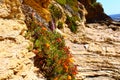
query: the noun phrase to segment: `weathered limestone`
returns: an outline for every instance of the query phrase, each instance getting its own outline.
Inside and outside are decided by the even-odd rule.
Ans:
[[[85,32],[83,36],[81,36],[82,32],[80,32],[76,34],[68,34],[72,37],[70,38],[69,36],[68,41],[66,38],[66,45],[70,47],[70,50],[73,55],[74,55],[75,63],[77,66],[78,64],[78,70],[77,79],[82,80],[82,79],[85,80],[119,80],[120,78],[120,30],[120,26],[116,26],[116,31],[112,30],[109,26],[99,24],[95,23],[97,24],[88,24],[86,28],[85,26]]]
[[[31,52],[30,53],[28,49],[31,45],[32,47],[32,43],[24,37],[26,33],[27,27],[25,23],[24,22],[25,18],[21,11],[20,6],[21,5],[19,1],[20,0],[0,0],[0,80],[45,80],[45,78],[37,71],[39,71],[38,68],[34,67],[33,59],[35,55],[35,54]]]

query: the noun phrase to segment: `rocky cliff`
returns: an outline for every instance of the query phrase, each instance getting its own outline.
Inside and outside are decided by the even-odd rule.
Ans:
[[[34,53],[31,52],[27,49],[32,45],[31,41],[26,39],[25,36],[27,29],[27,27],[24,21],[25,19],[25,17],[23,13],[22,12],[21,8],[21,4],[19,0],[0,0],[0,80],[33,80],[40,80],[44,79],[43,76],[38,74],[38,68],[34,67],[33,61]]]
[[[82,33],[80,31],[76,34],[69,33],[69,37],[66,40],[66,45],[70,47],[70,51],[71,51],[74,57],[76,62],[74,63],[78,65],[78,70],[77,79],[80,80],[119,80],[120,78],[120,59],[120,40],[120,26],[117,26],[110,24],[110,26],[108,26],[104,24],[94,23],[95,24],[91,23],[93,24],[87,24],[87,25],[84,30],[86,32]],[[115,30],[111,28],[113,28],[114,26]],[[82,34],[84,35],[81,35]]]
[[[88,12],[88,15],[87,13],[86,18],[87,22],[95,22],[104,21],[108,21],[112,20],[109,16],[104,13],[104,10],[101,3],[97,2],[97,0],[78,0],[79,2],[83,4]]]
[[[34,63],[35,55],[32,51],[31,48],[33,48],[33,44],[29,39],[31,38],[26,38],[26,35],[31,26],[31,22],[37,20],[38,23],[35,24],[46,27],[47,28],[43,30],[54,31],[60,33],[64,38],[66,46],[70,46],[69,47],[75,61],[74,64],[77,65],[78,69],[78,74],[76,75],[76,79],[79,80],[119,80],[120,78],[120,52],[119,47],[120,49],[120,25],[114,25],[117,23],[114,23],[107,25],[104,23],[98,24],[100,23],[86,24],[84,23],[92,22],[107,21],[111,21],[111,18],[104,13],[104,9],[102,8],[101,4],[96,1],[97,0],[41,0],[0,0],[0,55],[0,80],[46,80],[41,73]],[[69,75],[69,79],[72,80],[70,76]],[[55,78],[55,80],[60,80],[57,78]]]

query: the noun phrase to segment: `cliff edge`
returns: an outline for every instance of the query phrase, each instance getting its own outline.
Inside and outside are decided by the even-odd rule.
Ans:
[[[111,21],[112,20],[108,15],[104,13],[104,10],[101,3],[97,2],[97,0],[77,0],[84,5],[88,13],[86,16],[86,18],[87,22],[92,23],[90,22],[94,22],[107,21]]]

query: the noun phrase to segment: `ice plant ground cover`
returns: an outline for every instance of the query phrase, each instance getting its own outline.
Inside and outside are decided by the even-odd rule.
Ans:
[[[69,50],[69,47],[65,46],[65,44],[63,36],[62,36],[58,33],[57,32],[48,30],[47,28],[41,25],[39,25],[39,24],[36,20],[31,22],[29,28],[28,26],[28,31],[26,37],[31,39],[32,43],[33,41],[33,47],[29,50],[32,50],[36,55],[35,59],[34,57],[34,62],[35,66],[37,66],[43,74],[48,80],[75,80],[75,76],[77,72],[77,66],[73,63],[74,61],[71,54]]]

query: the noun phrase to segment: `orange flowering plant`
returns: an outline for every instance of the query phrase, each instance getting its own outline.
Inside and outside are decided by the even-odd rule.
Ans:
[[[30,27],[28,27],[28,32],[31,37],[30,39],[33,41],[33,48],[32,50],[36,55],[34,59],[34,63],[36,67],[37,66],[43,74],[48,80],[75,80],[75,76],[77,72],[77,68],[76,67],[73,63],[74,60],[73,59],[71,54],[69,50],[69,47],[66,47],[65,44],[63,37],[58,33],[57,32],[48,30],[46,27],[40,26],[34,22],[32,22]]]

